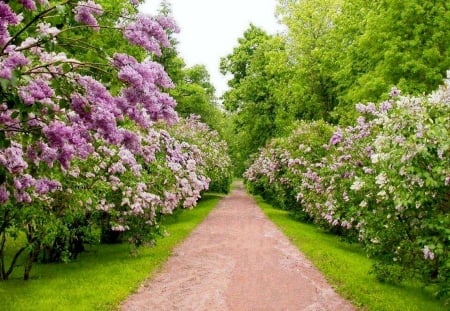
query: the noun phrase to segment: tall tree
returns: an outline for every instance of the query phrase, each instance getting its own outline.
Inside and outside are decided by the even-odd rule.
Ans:
[[[394,84],[406,93],[418,94],[435,89],[441,81],[450,65],[450,34],[448,30],[450,26],[450,2],[443,0],[409,0],[405,1],[383,0],[372,6],[366,17],[367,22],[364,26],[363,32],[354,39],[349,56],[364,55],[364,60],[358,59],[359,64],[364,63],[364,67],[350,75],[345,75],[344,79],[353,81],[352,85],[343,93],[345,102],[376,101],[386,95]],[[349,64],[355,59],[344,58],[343,63]]]
[[[287,38],[287,47],[294,74],[290,83],[292,95],[295,99],[294,105],[297,115],[303,119],[329,119],[329,114],[337,103],[334,91],[335,85],[332,76],[335,65],[335,56],[327,52],[336,48],[332,35],[335,28],[336,19],[340,16],[341,0],[307,0],[303,1],[293,0],[280,0],[278,8],[278,13],[281,20],[288,27]]]
[[[284,105],[282,91],[285,85],[286,59],[284,40],[278,36],[269,36],[263,30],[251,24],[242,37],[238,40],[239,44],[231,54],[221,60],[221,69],[224,74],[228,73],[232,74],[232,78],[229,82],[230,90],[224,94],[224,106],[233,113],[234,131],[233,140],[229,142],[238,168],[239,173],[243,170],[245,160],[266,143],[269,139],[282,133],[289,120],[288,106]]]

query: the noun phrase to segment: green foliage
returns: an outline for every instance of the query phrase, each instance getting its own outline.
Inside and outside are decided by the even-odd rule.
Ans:
[[[448,31],[450,20],[450,9],[448,1],[415,0],[401,1],[392,0],[376,1],[354,0],[347,1],[337,0],[317,0],[293,1],[279,0],[278,13],[281,20],[288,28],[286,43],[294,74],[289,82],[289,91],[296,100],[297,115],[303,118],[312,119],[323,118],[328,121],[350,123],[355,119],[354,103],[383,100],[393,85],[410,94],[419,94],[429,92],[437,87],[450,66],[449,56],[450,38]]]
[[[346,63],[354,60],[353,55],[360,54],[358,59],[360,70],[344,77],[356,82],[344,92],[345,102],[374,101],[380,100],[394,84],[408,94],[420,94],[435,89],[445,75],[445,71],[450,67],[449,54],[450,44],[450,37],[446,29],[450,28],[450,14],[448,1],[426,1],[420,0],[396,1],[386,0],[375,6],[366,14],[366,21],[360,35],[356,37],[344,61]]]
[[[244,33],[243,37],[238,40],[239,44],[231,54],[221,60],[221,67],[222,73],[230,73],[233,78],[228,82],[231,89],[224,94],[224,106],[232,113],[233,135],[228,141],[235,164],[237,174],[242,174],[246,160],[271,138],[286,133],[286,127],[296,117],[284,102],[286,98],[285,89],[288,75],[287,62],[287,57],[283,38],[279,36],[270,36],[252,24]]]

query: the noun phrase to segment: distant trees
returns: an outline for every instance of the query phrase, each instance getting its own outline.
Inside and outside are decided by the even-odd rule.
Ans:
[[[354,105],[361,102],[386,100],[392,87],[397,86],[404,93],[419,95],[434,90],[445,76],[446,70],[450,68],[450,17],[449,2],[444,0],[369,1],[363,0],[279,0],[277,12],[280,21],[287,26],[287,33],[273,36],[252,25],[246,30],[231,54],[221,59],[221,69],[224,74],[231,74],[230,90],[223,95],[224,107],[230,111],[233,119],[234,136],[230,147],[237,163],[241,163],[238,171],[242,172],[245,160],[272,137],[285,135],[294,120],[324,120],[332,123],[353,124],[357,115]]]

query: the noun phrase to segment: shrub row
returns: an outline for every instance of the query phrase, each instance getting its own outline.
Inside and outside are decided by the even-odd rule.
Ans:
[[[330,231],[362,244],[370,256],[377,260],[373,270],[382,281],[400,281],[406,277],[419,277],[428,284],[435,283],[439,285],[438,295],[448,295],[450,280],[450,260],[449,256],[450,226],[450,81],[446,80],[444,85],[430,95],[417,97],[401,96],[399,90],[393,89],[389,100],[376,104],[372,103],[355,105],[359,115],[355,124],[347,127],[333,127],[322,122],[301,122],[289,137],[275,139],[264,148],[244,174],[250,189],[272,200],[278,205],[292,211],[297,217],[314,222]]]

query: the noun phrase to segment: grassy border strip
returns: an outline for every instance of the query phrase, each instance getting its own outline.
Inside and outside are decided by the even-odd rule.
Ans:
[[[321,272],[338,293],[349,300],[360,310],[387,311],[424,311],[439,311],[448,310],[442,301],[437,300],[432,296],[431,291],[424,288],[419,284],[407,283],[400,285],[394,285],[378,282],[374,275],[369,274],[373,261],[367,257],[360,245],[347,243],[336,236],[322,231],[312,224],[307,224],[294,220],[287,211],[277,209],[266,203],[260,196],[253,196],[257,203],[266,215]]]
[[[13,275],[10,281],[0,282],[0,310],[62,310],[116,310],[121,302],[130,294],[136,290],[143,281],[157,272],[172,253],[172,250],[190,234],[196,226],[202,222],[219,201],[222,196],[205,194],[197,207],[189,211],[182,210],[165,219],[163,224],[169,234],[168,236],[158,240],[156,246],[152,248],[141,248],[138,256],[134,257],[130,256],[130,249],[127,244],[107,245],[101,245],[81,254],[76,261],[66,264],[38,264],[34,267],[31,279],[25,283],[21,278],[21,274]]]

